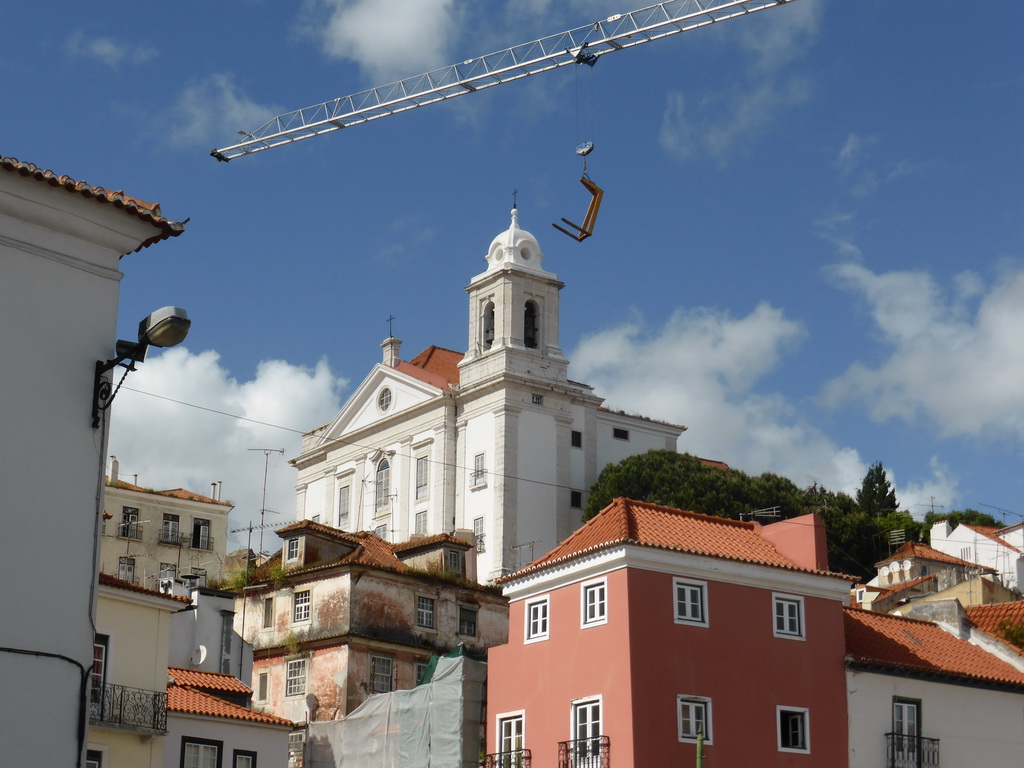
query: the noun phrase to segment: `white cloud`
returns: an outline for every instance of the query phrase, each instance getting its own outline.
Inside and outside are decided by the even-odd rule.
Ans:
[[[459,30],[459,16],[453,0],[316,0],[311,6],[317,19],[307,31],[315,36],[327,56],[354,61],[377,85],[421,73],[448,64],[453,41]]]
[[[970,273],[957,276],[945,291],[924,271],[875,273],[856,264],[841,264],[832,270],[835,280],[863,300],[880,333],[887,357],[876,365],[858,361],[825,388],[826,402],[834,405],[849,401],[860,402],[877,422],[898,419],[909,422],[924,420],[944,437],[959,436],[1024,439],[1024,346],[1020,342],[1020,329],[1024,324],[1024,271],[1007,271],[987,287],[979,276]]]
[[[67,41],[66,48],[69,54],[76,58],[92,59],[112,67],[116,67],[124,63],[132,65],[142,64],[156,57],[157,53],[155,49],[149,47],[118,42],[108,37],[97,37],[87,38],[84,32],[77,31]]]
[[[180,347],[150,357],[127,380],[113,404],[109,454],[118,456],[121,478],[152,489],[184,488],[209,496],[212,482],[222,481],[222,497],[235,503],[230,522],[235,529],[260,520],[266,456],[253,448],[285,449],[283,454],[270,452],[265,506],[279,514],[266,514],[267,524],[287,523],[295,519],[294,485],[296,472],[287,462],[299,452],[300,433],[331,419],[340,408],[339,392],[348,382],[333,375],[325,359],[311,370],[281,361],[263,361],[251,381],[237,381],[221,364],[218,354],[212,350],[194,354]],[[246,546],[244,535],[235,535],[228,550]],[[274,549],[279,543],[271,533],[264,547]]]
[[[797,346],[806,333],[800,324],[786,318],[781,310],[762,303],[743,319],[707,309],[675,312],[662,329],[648,329],[640,320],[587,337],[571,355],[574,376],[594,385],[609,407],[688,426],[680,440],[678,449],[722,461],[750,473],[777,472],[803,486],[818,481],[833,490],[853,491],[859,484],[867,468],[854,449],[838,446],[801,416],[801,410],[778,394],[757,392],[758,382],[779,367],[785,354]]]
[[[277,106],[256,104],[239,90],[231,74],[217,73],[209,76],[203,81],[185,88],[172,111],[169,121],[172,127],[168,140],[173,144],[181,146],[223,146],[225,142],[232,143],[241,131],[253,131],[272,118],[285,112]]]

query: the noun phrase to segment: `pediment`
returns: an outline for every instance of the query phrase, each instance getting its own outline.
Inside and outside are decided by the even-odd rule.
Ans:
[[[346,402],[335,419],[329,424],[323,439],[330,440],[337,439],[349,433],[360,431],[376,424],[384,424],[428,401],[441,397],[444,393],[443,389],[378,362]],[[382,396],[387,402],[387,408],[383,408]],[[385,390],[390,393],[390,397],[384,396]]]

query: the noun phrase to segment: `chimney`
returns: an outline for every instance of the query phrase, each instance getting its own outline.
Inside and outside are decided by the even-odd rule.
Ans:
[[[116,484],[118,481],[119,463],[115,456],[111,455],[111,459],[110,472],[110,476],[109,480],[111,484]]]
[[[393,368],[397,366],[400,361],[400,348],[402,341],[390,335],[381,345],[384,351],[383,356],[383,364]]]

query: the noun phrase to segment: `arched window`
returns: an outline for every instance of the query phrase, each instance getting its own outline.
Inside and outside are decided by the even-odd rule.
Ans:
[[[376,474],[375,494],[376,502],[376,508],[379,509],[387,507],[390,501],[389,495],[390,483],[390,464],[386,458],[381,460],[377,467]]]
[[[524,343],[527,348],[537,348],[539,340],[539,313],[537,305],[534,301],[527,301],[525,306],[524,317]]]
[[[495,312],[493,302],[488,301],[484,308],[483,317],[483,345],[485,349],[490,349],[493,343],[495,334],[494,323],[495,325]]]

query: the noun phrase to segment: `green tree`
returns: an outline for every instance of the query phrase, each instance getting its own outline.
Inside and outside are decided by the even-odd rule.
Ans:
[[[947,513],[937,513],[930,510],[924,517],[923,529],[925,540],[929,542],[931,528],[936,523],[945,519],[953,528],[962,523],[984,526],[1001,527],[1005,524],[991,515],[970,508],[963,510],[957,510]]]
[[[898,509],[896,497],[881,462],[877,462],[871,465],[863,479],[862,484],[856,495],[856,501],[859,508],[868,515],[875,518],[879,518]]]

